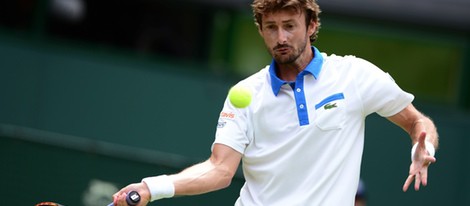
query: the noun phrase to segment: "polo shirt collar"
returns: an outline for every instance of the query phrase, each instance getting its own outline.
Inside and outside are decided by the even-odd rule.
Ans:
[[[320,52],[316,47],[312,46],[312,50],[314,54],[314,57],[303,71],[299,74],[297,78],[301,76],[303,77],[305,74],[309,74],[313,75],[315,79],[317,79],[322,67],[323,61],[323,57]],[[273,59],[271,64],[270,65],[269,71],[271,79],[271,84],[273,92],[276,96],[277,96],[280,90],[281,86],[289,82],[282,80],[277,76],[276,71],[276,63],[274,59]]]

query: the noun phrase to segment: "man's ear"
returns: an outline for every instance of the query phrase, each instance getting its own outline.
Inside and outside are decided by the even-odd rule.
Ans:
[[[313,20],[312,19],[308,25],[307,30],[308,35],[311,36],[314,34],[317,29],[317,22],[316,22]]]
[[[261,26],[262,25],[257,24],[256,27],[257,25],[257,29],[260,36],[263,37]]]

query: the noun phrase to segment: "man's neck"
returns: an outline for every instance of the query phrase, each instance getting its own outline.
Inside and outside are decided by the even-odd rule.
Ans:
[[[314,57],[314,54],[311,48],[309,47],[310,48],[306,49],[304,53],[295,61],[291,63],[287,64],[278,64],[277,62],[277,70],[276,72],[279,78],[285,81],[291,82],[296,80],[298,74],[303,71]]]

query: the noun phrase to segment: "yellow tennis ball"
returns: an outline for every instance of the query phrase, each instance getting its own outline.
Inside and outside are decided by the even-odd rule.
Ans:
[[[229,90],[229,94],[228,94],[231,104],[237,108],[244,108],[248,106],[251,102],[252,98],[252,94],[250,90],[248,88],[240,86],[234,86]]]

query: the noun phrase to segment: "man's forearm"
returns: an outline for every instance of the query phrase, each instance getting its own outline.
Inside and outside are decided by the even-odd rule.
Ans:
[[[188,168],[177,174],[171,175],[169,176],[173,181],[175,188],[175,196],[193,195],[206,193],[217,190],[222,189],[229,186],[234,175],[230,170],[222,165],[217,165],[213,164],[210,160],[206,160],[206,161],[192,166]]]
[[[413,124],[413,126],[410,133],[412,140],[413,144],[415,144],[418,140],[418,138],[420,134],[423,130],[426,132],[426,141],[430,142],[437,149],[439,145],[439,136],[436,128],[432,120],[428,117],[424,115],[422,115],[422,117],[416,120]]]

